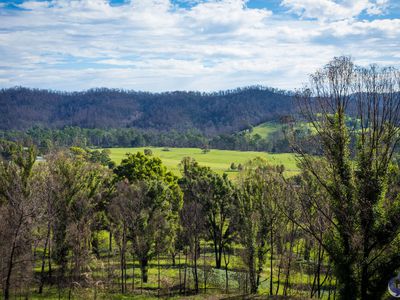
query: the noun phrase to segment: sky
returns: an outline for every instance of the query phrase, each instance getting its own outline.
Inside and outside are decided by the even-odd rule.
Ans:
[[[260,85],[289,90],[299,88],[308,80],[308,76],[336,56],[348,55],[359,65],[379,64],[400,67],[400,0],[130,0],[76,0],[28,1],[20,0],[6,1],[0,0],[0,88],[20,86],[68,91],[75,91],[98,87],[116,88],[157,92],[176,90],[214,91],[254,85]]]

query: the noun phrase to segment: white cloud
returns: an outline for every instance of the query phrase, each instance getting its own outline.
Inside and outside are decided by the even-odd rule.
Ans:
[[[384,12],[388,4],[388,0],[344,0],[340,1],[330,0],[283,0],[281,5],[290,9],[290,11],[303,17],[324,20],[340,20],[353,18],[359,16],[363,11],[371,15],[379,15]]]
[[[121,6],[111,6],[108,2],[99,0],[83,0],[77,1],[57,0],[52,2],[32,1],[21,3],[22,11],[10,11],[0,8],[0,87],[18,85],[58,89],[77,90],[100,86],[159,91],[164,90],[215,90],[255,84],[261,84],[283,88],[295,88],[306,80],[306,75],[322,65],[334,56],[345,54],[351,55],[360,62],[381,62],[385,64],[398,64],[398,48],[400,44],[400,19],[360,20],[354,17],[362,12],[373,13],[370,9],[383,10],[387,1],[339,1],[286,0],[281,3],[294,12],[301,14],[303,18],[311,18],[319,13],[325,16],[323,21],[310,19],[304,20],[273,14],[270,10],[248,8],[245,0],[209,0],[205,2],[195,1],[190,8],[183,8],[173,4],[168,0],[134,0]],[[335,17],[339,12],[347,18]],[[306,9],[300,3],[309,3]]]

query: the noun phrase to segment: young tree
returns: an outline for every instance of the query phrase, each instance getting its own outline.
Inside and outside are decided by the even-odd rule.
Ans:
[[[301,157],[302,168],[312,174],[321,189],[324,189],[328,196],[327,206],[322,207],[312,201],[314,208],[319,210],[329,225],[330,230],[325,231],[321,239],[312,227],[307,228],[319,241],[335,265],[335,275],[338,280],[340,299],[376,299],[381,298],[386,289],[387,283],[400,266],[400,258],[398,250],[400,243],[398,234],[400,227],[400,204],[398,196],[390,193],[396,183],[390,180],[394,171],[393,164],[393,155],[398,144],[400,127],[400,72],[392,68],[381,68],[374,66],[366,68],[356,67],[348,57],[338,57],[312,76],[310,86],[298,94],[299,106],[302,114],[316,133],[316,145],[320,145],[324,157],[317,158],[307,155],[299,144],[295,146]],[[355,128],[349,125],[348,119],[354,120]],[[323,162],[324,168],[317,167]]]

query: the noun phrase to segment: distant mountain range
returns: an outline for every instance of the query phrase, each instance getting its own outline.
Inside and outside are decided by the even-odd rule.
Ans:
[[[62,92],[24,88],[20,87],[0,90],[0,130],[23,130],[36,126],[51,128],[62,128],[66,126],[78,126],[84,128],[118,128],[131,127],[164,131],[173,130],[182,131],[190,129],[197,129],[207,135],[235,132],[260,123],[277,119],[292,112],[292,97],[290,93],[269,88],[265,88],[256,86],[212,93],[188,92],[172,92],[156,93],[129,91],[109,89],[93,89],[82,92]]]

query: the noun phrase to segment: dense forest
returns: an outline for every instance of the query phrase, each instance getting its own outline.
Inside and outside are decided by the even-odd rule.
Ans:
[[[82,92],[73,92],[69,93],[44,90],[36,90],[19,87],[0,90],[0,129],[5,130],[17,129],[24,130],[37,126],[54,129],[59,129],[68,126],[86,128],[131,128],[150,129],[160,131],[186,131],[195,129],[207,136],[212,136],[217,134],[238,132],[251,126],[267,121],[279,119],[281,115],[287,115],[291,112],[292,98],[289,93],[273,89],[260,87],[252,87],[214,93],[180,92],[153,93],[103,89],[94,89]]]
[[[181,160],[179,177],[172,174],[152,152],[130,154],[118,165],[111,163],[106,150],[89,150],[74,146],[67,149],[55,149],[45,156],[44,161],[36,161],[36,147],[5,141],[0,142],[0,281],[3,299],[23,298],[28,299],[120,299],[137,296],[141,298],[208,296],[215,298],[231,296],[242,298],[252,295],[307,298],[346,299],[388,299],[388,283],[395,287],[395,277],[400,268],[400,163],[397,147],[400,140],[400,74],[396,69],[374,67],[362,68],[355,66],[349,58],[340,56],[312,76],[310,86],[296,94],[297,108],[314,132],[306,142],[288,128],[287,139],[298,155],[301,173],[287,178],[283,166],[274,166],[257,157],[243,165],[236,179],[230,180],[225,174],[221,175],[187,157]],[[307,150],[312,140],[319,155],[310,155]],[[349,113],[357,122],[356,130],[348,121]]]

